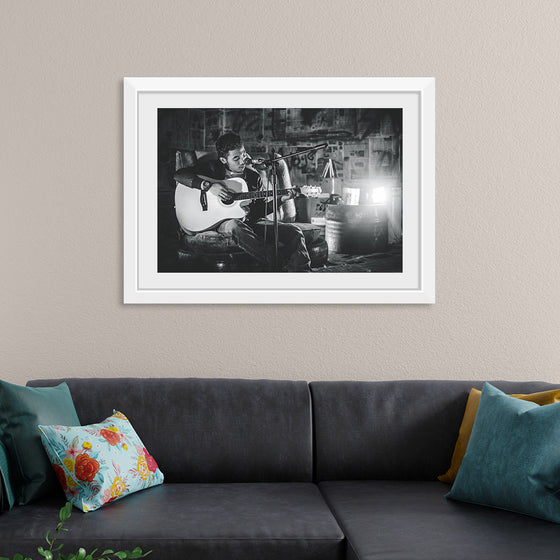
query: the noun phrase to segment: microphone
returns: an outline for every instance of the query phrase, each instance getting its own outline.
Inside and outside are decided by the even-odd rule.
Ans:
[[[261,166],[266,166],[270,164],[270,160],[266,160],[262,157],[258,157],[254,158],[248,154],[247,153],[244,161],[246,165]]]
[[[261,158],[254,158],[248,154],[247,153],[244,162],[245,160],[245,163],[250,165],[252,164],[256,164],[260,163],[260,159],[263,159]]]

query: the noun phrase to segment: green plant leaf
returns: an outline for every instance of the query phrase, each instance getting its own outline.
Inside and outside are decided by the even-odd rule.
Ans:
[[[43,550],[42,547],[39,547],[38,551],[41,556],[47,560],[53,560],[53,555],[51,551],[49,550]],[[14,560],[16,560],[15,557]]]
[[[141,547],[136,547],[131,551],[118,551],[116,552],[111,549],[104,550],[100,557],[93,557],[98,550],[96,547],[89,555],[84,548],[79,548],[78,552],[67,556],[58,553],[57,560],[112,560],[108,557],[112,555],[120,560],[143,558],[151,554],[152,550],[143,553]],[[54,543],[57,539],[61,531],[69,531],[63,526],[71,515],[73,505],[68,501],[59,511],[59,517],[60,521],[56,527],[54,537],[48,530],[45,537],[45,541],[50,545],[50,550],[45,550],[41,545],[37,549],[39,555],[45,560],[54,560],[53,552],[59,552],[64,546],[62,543],[52,550]],[[12,560],[33,560],[30,558],[25,558],[19,553],[14,555]],[[11,560],[8,558],[0,556],[0,560]]]

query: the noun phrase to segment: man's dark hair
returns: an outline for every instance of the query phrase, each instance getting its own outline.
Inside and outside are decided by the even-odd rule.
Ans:
[[[229,132],[219,137],[216,142],[216,149],[219,157],[226,158],[229,151],[241,148],[243,145],[242,141],[239,135],[235,133]]]

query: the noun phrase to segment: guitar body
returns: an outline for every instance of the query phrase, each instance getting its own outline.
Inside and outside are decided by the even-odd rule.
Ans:
[[[177,219],[182,229],[189,232],[196,233],[214,228],[222,222],[229,219],[243,219],[247,213],[244,207],[251,203],[251,200],[234,200],[227,204],[223,202],[216,196],[210,192],[206,193],[208,208],[203,210],[200,200],[201,191],[178,183],[175,192],[175,207]],[[201,176],[201,178],[220,183],[237,193],[249,192],[247,185],[243,178],[231,178],[218,181],[213,179]]]

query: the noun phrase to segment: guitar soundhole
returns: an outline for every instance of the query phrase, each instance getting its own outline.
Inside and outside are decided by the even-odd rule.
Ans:
[[[235,200],[234,198],[230,198],[222,202],[223,204],[227,206],[232,205]]]

